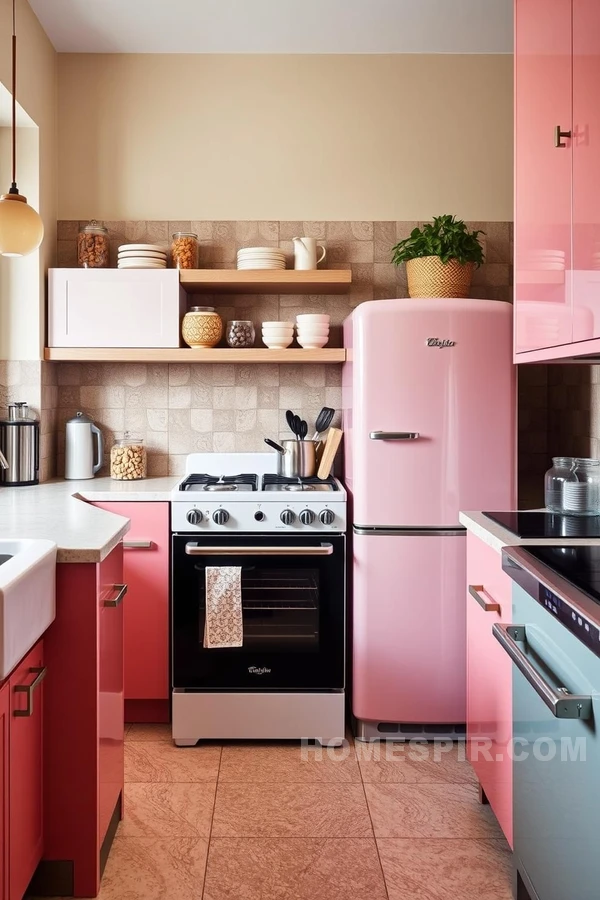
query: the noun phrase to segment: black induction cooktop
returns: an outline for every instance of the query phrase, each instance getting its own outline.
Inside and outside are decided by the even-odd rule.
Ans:
[[[540,539],[545,538],[600,538],[600,516],[576,516],[537,511],[502,511],[498,512],[485,512],[484,515],[520,538]]]

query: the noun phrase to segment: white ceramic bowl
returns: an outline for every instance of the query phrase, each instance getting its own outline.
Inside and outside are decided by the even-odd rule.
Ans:
[[[265,336],[270,337],[275,337],[280,335],[285,336],[289,335],[293,336],[294,332],[294,328],[283,327],[278,328],[263,328],[261,333]]]
[[[284,327],[293,330],[294,326],[294,322],[284,321],[266,321],[262,322],[262,326],[263,330],[273,328],[280,328]]]
[[[286,349],[292,343],[293,337],[291,336],[287,338],[277,338],[267,337],[263,336],[263,343],[270,349]]]
[[[325,314],[300,314],[296,316],[296,322],[299,324],[325,324],[329,325],[330,321],[330,316]]]
[[[301,347],[305,349],[320,349],[324,347],[328,342],[328,337],[316,338],[310,338],[302,337],[298,336],[297,340]]]
[[[297,331],[298,335],[309,338],[312,337],[327,337],[329,334],[329,326],[298,326]]]

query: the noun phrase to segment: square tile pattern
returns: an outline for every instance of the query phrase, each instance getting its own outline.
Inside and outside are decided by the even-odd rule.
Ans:
[[[119,827],[101,886],[100,900],[313,900],[321,897],[333,900],[367,896],[373,900],[511,900],[511,853],[489,808],[478,805],[475,780],[461,747],[447,743],[410,748],[402,744],[366,745],[348,740],[345,747],[334,750],[301,747],[296,743],[213,744],[177,749],[171,744],[168,726],[131,725],[126,732],[125,818]]]

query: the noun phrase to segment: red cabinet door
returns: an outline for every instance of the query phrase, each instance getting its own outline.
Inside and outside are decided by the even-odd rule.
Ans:
[[[34,873],[43,851],[43,680],[45,673],[42,641],[40,641],[21,662],[9,678],[10,700],[10,773],[9,840],[10,847],[9,900],[21,900]]]
[[[98,821],[99,849],[103,841],[124,785],[124,700],[123,677],[123,619],[124,605],[127,601],[126,586],[123,582],[123,547],[117,546],[97,568],[98,578],[98,739]]]
[[[9,733],[10,711],[10,688],[7,681],[0,690],[0,900],[8,900],[9,894]]]
[[[565,132],[572,131],[572,95],[571,0],[515,0],[515,353],[572,343],[571,243],[572,227],[571,205],[572,195],[572,139],[562,137],[557,148],[556,129]]]
[[[597,0],[573,0],[573,270],[574,341],[586,340],[591,337],[600,337],[600,183],[599,170],[600,148],[600,4]]]
[[[168,700],[169,693],[169,504],[164,502],[103,502],[95,505],[131,520],[131,528],[123,540],[124,554],[124,581],[129,585],[124,613],[125,700]]]
[[[467,753],[482,788],[508,841],[512,845],[512,764],[510,750],[512,735],[512,675],[511,662],[491,633],[494,622],[511,622],[512,594],[511,581],[501,567],[501,554],[470,533],[467,534],[467,576],[468,580],[467,607]]]

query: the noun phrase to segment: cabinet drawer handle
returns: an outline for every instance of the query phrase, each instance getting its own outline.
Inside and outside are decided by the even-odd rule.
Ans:
[[[143,540],[135,541],[123,541],[123,548],[127,550],[152,550],[154,545],[152,541],[147,540]]]
[[[469,585],[468,588],[469,593],[485,612],[495,612],[499,613],[501,610],[500,605],[494,601],[487,601],[483,595],[484,587],[483,585]]]
[[[33,714],[33,695],[36,689],[46,676],[47,671],[47,667],[31,667],[28,671],[36,676],[30,685],[18,685],[14,687],[15,692],[25,692],[27,695],[27,702],[25,710],[14,710],[14,717],[31,717]]]
[[[566,689],[556,690],[547,682],[531,663],[519,647],[516,641],[525,642],[527,638],[526,625],[508,625],[497,623],[492,626],[492,633],[518,669],[550,710],[553,716],[557,718],[580,719],[588,719],[592,717],[592,697],[588,695],[582,695],[570,694]]]
[[[114,590],[118,592],[116,596],[112,599],[104,601],[104,606],[113,608],[118,607],[121,603],[124,597],[127,592],[128,586],[125,584],[114,584]]]
[[[562,131],[560,125],[556,125],[554,131],[554,146],[557,148],[565,148],[567,145],[560,139],[565,138],[571,139],[572,135],[572,130]]]

